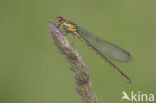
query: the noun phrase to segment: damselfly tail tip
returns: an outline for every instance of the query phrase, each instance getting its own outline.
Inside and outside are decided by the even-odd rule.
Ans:
[[[128,77],[127,77],[124,79],[128,82],[126,83],[132,83],[132,80]]]

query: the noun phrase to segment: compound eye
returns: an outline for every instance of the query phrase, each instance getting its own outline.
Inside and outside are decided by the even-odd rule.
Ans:
[[[58,17],[57,20],[58,23],[62,22],[62,18],[60,17]]]

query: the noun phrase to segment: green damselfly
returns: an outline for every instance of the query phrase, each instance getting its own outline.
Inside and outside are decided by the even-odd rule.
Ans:
[[[74,23],[65,19],[62,17],[57,17],[57,19],[56,19],[59,24],[58,25],[58,29],[61,25],[62,26],[66,33],[70,33],[77,37],[84,42],[87,46],[93,50],[100,56],[108,63],[112,66],[113,66],[113,68],[121,74],[128,83],[131,83],[131,79],[125,74],[115,65],[107,58],[109,58],[113,60],[115,60],[121,62],[128,62],[132,60],[132,56],[128,52],[121,48],[113,44],[103,40],[99,38],[93,34],[88,32]]]

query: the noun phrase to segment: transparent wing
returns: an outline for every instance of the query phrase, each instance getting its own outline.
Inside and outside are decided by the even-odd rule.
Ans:
[[[132,57],[131,57],[130,53],[129,53],[121,48],[113,44],[103,40],[94,35],[94,34],[87,32],[83,29],[79,27],[77,27],[77,33],[85,39],[90,45],[94,46],[97,50],[98,51],[104,56],[113,60],[119,61],[122,62],[127,62],[131,61]]]

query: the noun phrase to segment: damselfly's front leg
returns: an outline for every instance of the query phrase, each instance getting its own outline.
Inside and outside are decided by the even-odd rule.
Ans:
[[[57,28],[61,28],[60,27],[62,24],[63,23],[59,23],[57,26]]]
[[[69,34],[70,33],[64,30],[60,30],[65,37],[68,33]],[[61,28],[60,27],[62,24],[63,23],[59,23],[57,26],[57,28]]]
[[[76,36],[74,35],[73,34],[72,45],[74,48],[74,44]]]

